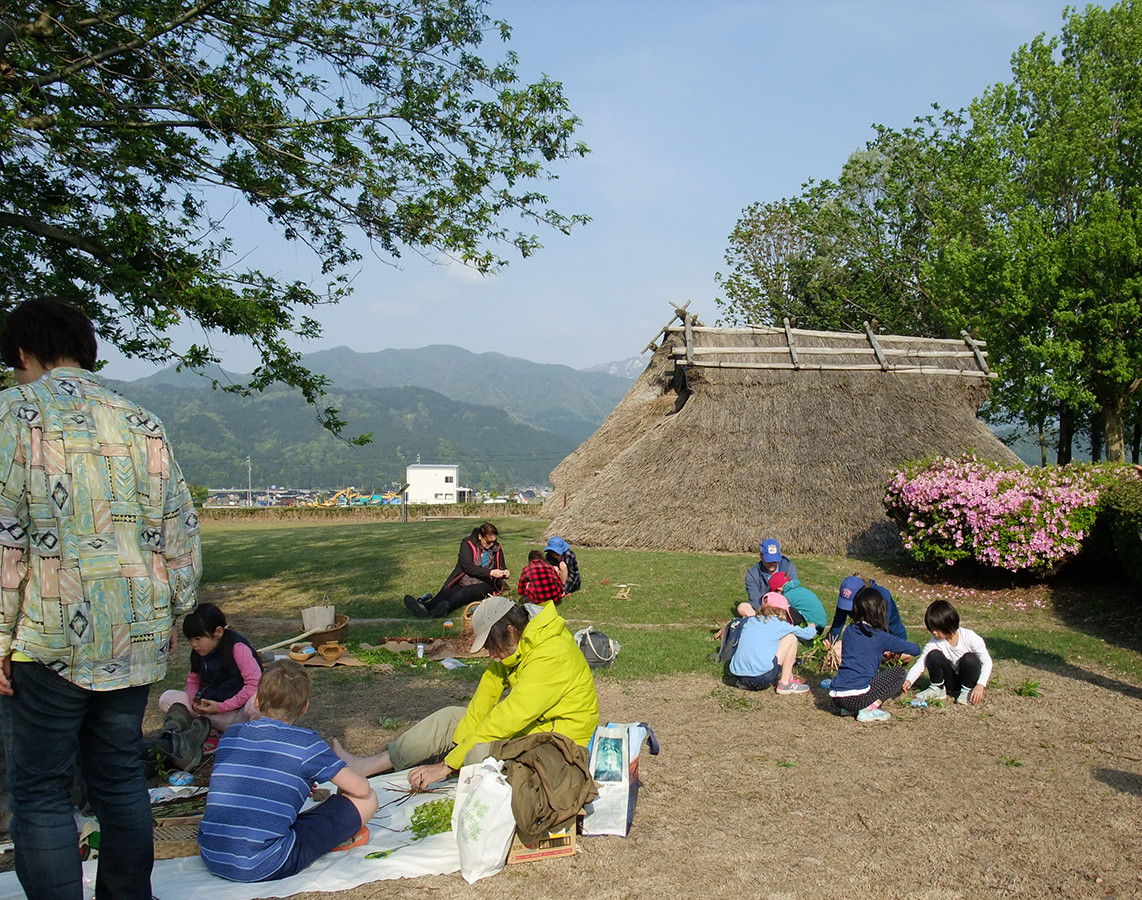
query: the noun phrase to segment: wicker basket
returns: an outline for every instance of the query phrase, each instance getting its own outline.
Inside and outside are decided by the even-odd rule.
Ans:
[[[199,848],[197,837],[202,815],[162,819],[154,821],[154,859],[168,859],[199,856]]]
[[[472,638],[474,634],[474,628],[472,620],[473,613],[482,601],[475,601],[465,606],[462,615],[462,625],[460,637],[467,638]]]
[[[307,639],[316,647],[320,647],[323,643],[332,642],[343,642],[347,635],[349,623],[349,617],[343,614],[336,614],[333,627],[328,630],[315,633]]]

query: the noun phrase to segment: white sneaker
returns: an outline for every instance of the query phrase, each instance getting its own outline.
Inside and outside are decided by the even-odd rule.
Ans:
[[[965,687],[961,689],[956,701],[959,704],[966,705],[970,704],[970,696],[973,689],[969,687]]]
[[[943,685],[933,685],[925,690],[921,691],[916,694],[916,699],[927,701],[940,700],[945,700],[947,697],[945,689]]]
[[[889,720],[893,717],[885,710],[879,708],[873,709],[865,708],[860,710],[857,716],[858,722],[865,723],[881,722]]]

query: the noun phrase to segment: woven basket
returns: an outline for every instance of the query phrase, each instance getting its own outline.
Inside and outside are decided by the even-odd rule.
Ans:
[[[333,627],[328,630],[315,633],[307,639],[316,647],[320,647],[323,643],[332,642],[343,642],[347,635],[349,623],[349,617],[343,614],[336,614]]]
[[[465,606],[462,616],[462,628],[460,633],[460,637],[467,638],[472,638],[474,634],[474,627],[472,621],[472,616],[475,610],[482,601],[475,601]]]

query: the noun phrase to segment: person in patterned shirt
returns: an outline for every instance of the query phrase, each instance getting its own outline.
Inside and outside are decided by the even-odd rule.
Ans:
[[[519,595],[533,603],[541,605],[549,601],[560,602],[564,594],[564,585],[559,570],[548,562],[541,551],[534,550],[529,553],[529,562],[521,573],[517,588]]]
[[[8,313],[0,330],[0,357],[13,368],[17,386],[0,392],[0,700],[17,875],[29,900],[77,900],[83,896],[81,864],[70,798],[74,767],[78,759],[102,833],[95,894],[114,898],[149,898],[153,851],[150,804],[140,756],[141,730],[150,684],[163,679],[175,640],[174,619],[194,609],[201,567],[198,519],[159,419],[107,388],[94,373],[97,343],[91,321],[78,309],[57,299],[30,300]]]

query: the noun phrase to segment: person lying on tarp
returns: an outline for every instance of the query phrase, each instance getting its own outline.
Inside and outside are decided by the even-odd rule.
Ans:
[[[492,659],[467,707],[447,707],[428,716],[389,744],[386,750],[370,756],[355,756],[333,740],[333,750],[355,771],[366,777],[414,766],[408,775],[410,786],[419,791],[449,777],[466,764],[479,763],[487,756],[490,743],[541,732],[559,732],[585,749],[598,723],[598,703],[593,674],[555,605],[548,602],[530,621],[526,610],[507,597],[491,596],[480,603],[472,617],[474,633],[472,653],[486,647]]]
[[[435,596],[428,594],[418,598],[406,594],[404,602],[409,611],[418,617],[441,617],[489,595],[502,591],[510,573],[506,566],[502,548],[498,541],[498,530],[494,524],[485,521],[460,542],[457,564]]]

